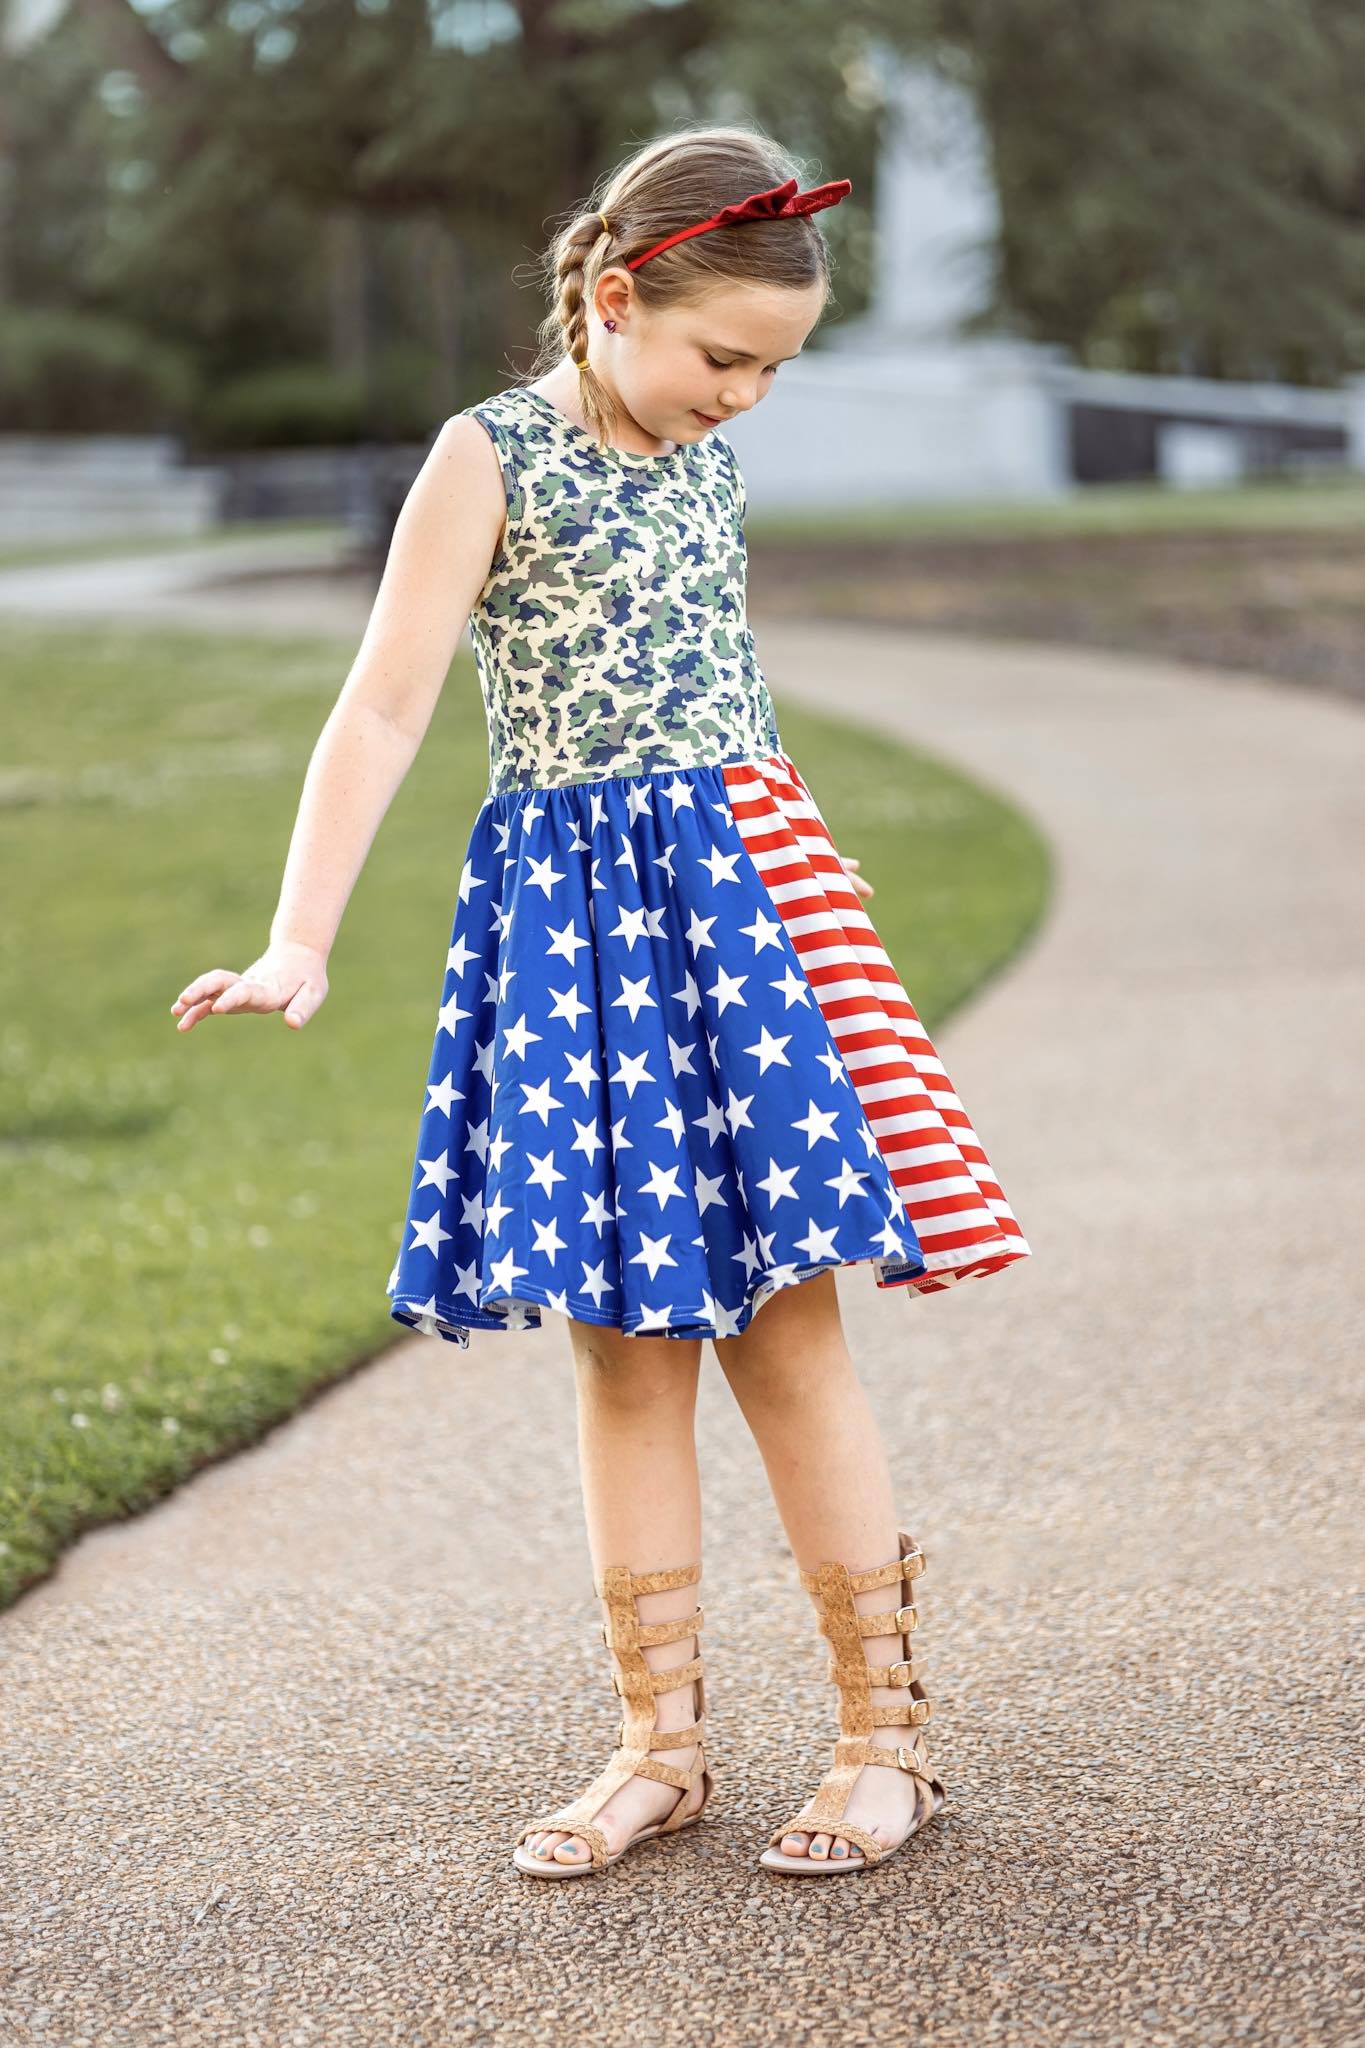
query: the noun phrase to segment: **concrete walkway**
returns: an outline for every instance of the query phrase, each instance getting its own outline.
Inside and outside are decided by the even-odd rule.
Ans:
[[[944,1819],[866,1878],[780,1881],[754,1865],[767,1834],[813,1787],[830,1754],[835,1696],[755,1453],[708,1349],[699,1423],[707,1515],[707,1665],[717,1796],[702,1828],[635,1853],[601,1879],[536,1887],[507,1861],[518,1817],[575,1792],[605,1759],[615,1728],[577,1496],[571,1377],[562,1329],[453,1348],[411,1336],[249,1453],[204,1474],[158,1511],[76,1546],[55,1578],[0,1620],[5,1729],[0,1775],[8,1881],[0,1908],[0,2040],[401,2048],[430,2043],[874,2044],[1348,2043],[1365,2031],[1351,1956],[1359,1884],[1346,1820],[1358,1797],[1361,1728],[1346,1683],[1360,1611],[1358,1367],[1365,1335],[1362,1089],[1365,718],[1344,704],[1234,677],[1058,651],[754,621],[776,700],[826,705],[939,751],[1026,805],[1055,844],[1060,885],[1040,939],[938,1041],[1036,1256],[1016,1269],[936,1298],[879,1293],[858,1269],[839,1280],[846,1326],[891,1451],[907,1526],[929,1553],[921,1600],[934,1754],[951,1793]]]

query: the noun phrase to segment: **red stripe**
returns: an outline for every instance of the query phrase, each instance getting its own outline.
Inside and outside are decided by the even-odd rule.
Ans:
[[[967,1115],[849,877],[814,799],[791,758],[780,753],[758,763],[725,766],[723,771],[735,824],[780,916],[921,1244],[927,1267],[925,1274],[902,1284],[926,1293],[1000,1270],[1030,1252]]]

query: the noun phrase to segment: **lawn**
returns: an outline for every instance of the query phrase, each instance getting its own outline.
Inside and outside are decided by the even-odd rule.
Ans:
[[[276,1017],[228,1019],[177,1034],[169,1004],[192,975],[213,965],[242,966],[264,946],[306,761],[354,650],[345,643],[8,625],[0,626],[12,753],[0,776],[0,825],[11,906],[4,928],[0,1141],[6,1163],[0,1284],[9,1336],[0,1360],[0,1606],[41,1575],[80,1530],[146,1506],[206,1461],[253,1441],[315,1391],[404,1337],[383,1294],[400,1231],[458,877],[469,827],[486,785],[486,737],[472,664],[458,657],[424,746],[373,847],[332,952],[329,999],[301,1034]],[[802,767],[845,853],[858,854],[877,891],[869,907],[931,1032],[1029,936],[1041,917],[1050,879],[1046,848],[1030,822],[937,761],[778,702],[782,741]],[[547,1362],[563,1350],[552,1319],[540,1342]]]

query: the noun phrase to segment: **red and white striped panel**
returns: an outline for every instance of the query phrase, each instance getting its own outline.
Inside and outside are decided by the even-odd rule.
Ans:
[[[759,762],[726,765],[723,770],[736,826],[776,906],[829,1027],[920,1242],[928,1270],[908,1282],[878,1281],[879,1285],[907,1284],[925,1293],[994,1272],[1031,1253],[968,1117],[847,873],[817,805],[793,761],[781,751]]]

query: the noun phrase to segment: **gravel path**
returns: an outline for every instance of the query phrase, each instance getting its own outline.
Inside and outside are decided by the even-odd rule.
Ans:
[[[635,1853],[600,1880],[535,1887],[507,1861],[518,1817],[573,1793],[605,1759],[615,1728],[576,1490],[571,1380],[563,1332],[478,1340],[468,1355],[415,1336],[138,1522],[91,1536],[1,1622],[5,1891],[0,1907],[0,2042],[446,2048],[448,2043],[885,2044],[1359,2043],[1365,2035],[1358,1922],[1359,1720],[1347,1684],[1360,1622],[1358,1367],[1365,1330],[1359,1057],[1365,717],[1246,679],[1058,651],[756,621],[760,649],[777,697],[823,702],[941,751],[1027,805],[1055,843],[1060,886],[1040,938],[942,1037],[942,1049],[1036,1255],[1017,1269],[937,1298],[877,1293],[863,1271],[839,1279],[846,1323],[897,1470],[905,1525],[929,1553],[920,1603],[946,1815],[881,1870],[858,1880],[782,1881],[754,1864],[768,1831],[808,1794],[829,1756],[835,1694],[752,1446],[708,1350],[699,1424],[706,1485],[708,1694],[717,1795],[703,1827]]]

